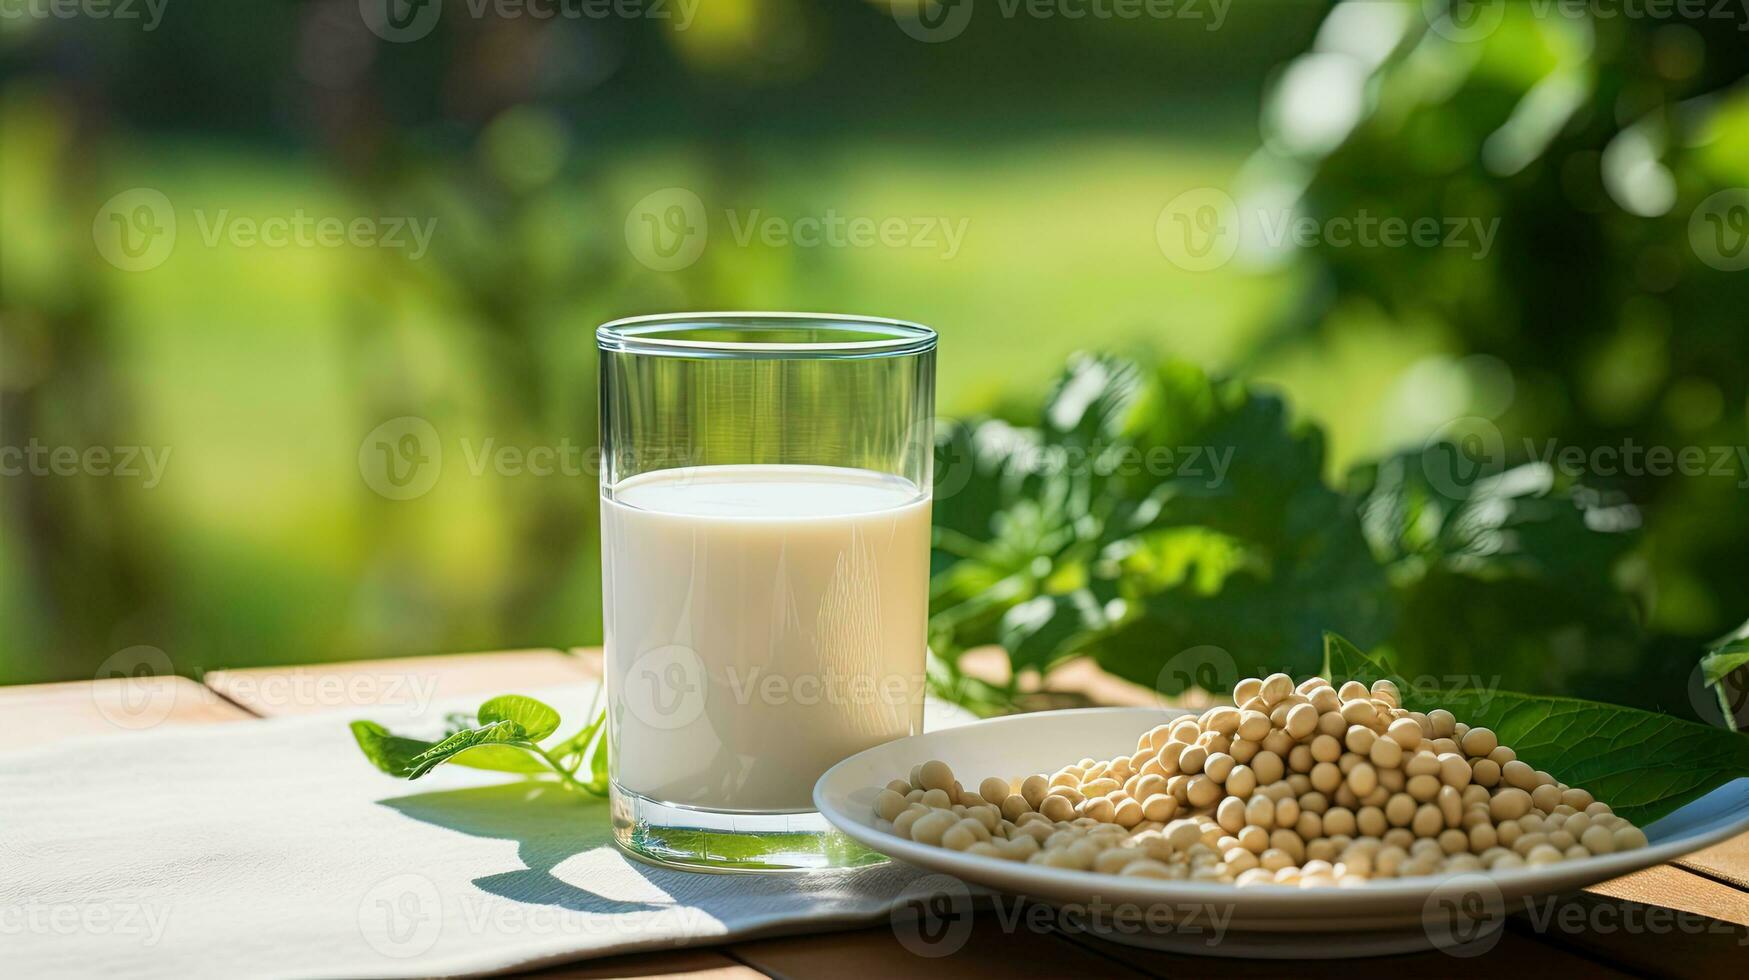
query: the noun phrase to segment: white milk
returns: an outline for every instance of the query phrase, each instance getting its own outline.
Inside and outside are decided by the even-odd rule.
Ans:
[[[602,503],[606,668],[618,739],[612,747],[617,782],[623,789],[660,802],[717,810],[756,811],[810,810],[814,782],[831,764],[872,745],[922,731],[931,501],[907,480],[870,471],[834,467],[750,465],[697,467],[655,472],[622,481]]]

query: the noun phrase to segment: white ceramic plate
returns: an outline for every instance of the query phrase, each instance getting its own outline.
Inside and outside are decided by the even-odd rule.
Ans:
[[[877,828],[871,804],[887,781],[906,776],[914,764],[930,759],[945,760],[968,787],[988,776],[1052,771],[1086,756],[1105,758],[1133,751],[1138,736],[1155,725],[1188,712],[1167,709],[1113,708],[1056,711],[1005,717],[897,740],[859,753],[834,766],[816,784],[813,801],[821,813],[847,836],[894,858],[975,885],[1057,906],[1090,909],[1128,905],[1147,910],[1148,928],[1133,932],[1104,929],[1089,915],[1089,928],[1117,941],[1215,955],[1344,956],[1384,954],[1472,939],[1471,919],[1497,931],[1507,913],[1524,910],[1526,899],[1577,889],[1673,859],[1749,830],[1749,778],[1738,779],[1646,827],[1649,848],[1497,874],[1378,880],[1361,888],[1311,889],[1126,878],[981,857],[913,842]],[[1206,922],[1218,917],[1222,941],[1210,945],[1208,928],[1188,931],[1200,912]],[[1453,909],[1469,919],[1453,922]]]

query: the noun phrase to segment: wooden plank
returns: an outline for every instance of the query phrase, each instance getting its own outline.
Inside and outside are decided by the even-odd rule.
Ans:
[[[568,964],[516,975],[531,980],[621,980],[626,977],[642,980],[664,980],[668,978],[684,978],[688,980],[758,980],[763,974],[717,951],[706,949],[698,949],[619,956]]]
[[[438,655],[326,664],[309,664],[207,672],[204,683],[228,699],[262,717],[292,716],[351,707],[420,703],[457,695],[508,693],[593,679],[600,675],[584,660],[559,650],[526,650],[488,653]]]
[[[250,719],[250,715],[195,682],[179,676],[115,677],[84,681],[0,687],[0,730],[5,732],[10,747],[37,746],[85,735],[115,735],[165,727],[209,724]]]
[[[923,956],[902,944],[893,927],[735,943],[728,948],[731,956],[766,974],[788,980],[833,980],[849,976],[864,980],[907,980],[924,975],[945,980],[960,977],[1060,978],[1065,976],[1126,977],[1146,975],[1142,972],[1056,935],[1025,930],[1003,931],[993,915],[978,915],[962,946],[953,940],[933,951],[955,946],[952,952],[936,956]]]
[[[1661,865],[1587,888],[1584,892],[1601,901],[1629,902],[1707,916],[1740,927],[1739,934],[1749,930],[1749,893],[1673,866]]]
[[[1731,884],[1740,889],[1749,890],[1749,832],[1714,846],[1678,859],[1674,863],[1693,871]]]
[[[1494,974],[1504,977],[1572,975],[1609,978],[1630,976],[1509,928],[1502,932],[1496,945],[1478,956],[1460,957],[1435,950],[1394,956],[1347,959],[1258,959],[1206,957],[1130,947],[1084,935],[1074,936],[1074,941],[1151,975],[1168,977],[1215,976],[1236,978],[1293,976],[1297,980],[1345,980],[1364,975],[1386,975],[1422,978],[1465,977]],[[1342,941],[1340,935],[1325,935],[1320,939],[1338,947]]]
[[[1655,867],[1535,906],[1533,911],[1515,916],[1515,924],[1549,943],[1578,952],[1587,957],[1653,976],[1683,978],[1740,977],[1749,945],[1749,894],[1672,865]]]

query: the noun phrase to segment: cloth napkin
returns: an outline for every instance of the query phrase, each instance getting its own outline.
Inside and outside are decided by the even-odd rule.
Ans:
[[[357,710],[86,739],[0,755],[0,973],[21,978],[76,975],[183,978],[248,976],[383,977],[483,974],[618,953],[719,942],[748,935],[817,931],[883,921],[922,872],[894,863],[856,870],[765,875],[684,873],[629,860],[611,845],[607,804],[553,787],[520,784],[504,774],[444,766],[415,783],[394,780],[371,767],[354,744],[345,722],[363,716],[400,726],[421,721],[403,709]],[[593,691],[587,684],[530,693],[558,707],[570,726],[585,716]],[[942,729],[971,719],[957,707],[930,704],[925,727]],[[421,716],[428,726],[449,710],[473,710],[474,700],[431,705]]]

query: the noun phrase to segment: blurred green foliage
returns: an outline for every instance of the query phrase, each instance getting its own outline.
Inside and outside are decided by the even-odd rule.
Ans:
[[[1237,671],[1307,670],[1323,627],[1390,649],[1406,671],[1708,714],[1713,696],[1697,661],[1710,639],[1739,619],[1749,586],[1749,472],[1738,455],[1749,441],[1749,276],[1734,268],[1714,202],[1749,183],[1749,57],[1728,20],[1672,24],[1539,15],[1531,5],[1493,5],[1498,21],[1471,37],[1421,22],[1400,5],[1345,3],[1333,10],[1308,52],[1284,67],[1264,101],[1264,143],[1232,181],[1234,221],[1261,221],[1236,246],[1262,263],[1292,263],[1305,275],[1298,302],[1255,341],[1246,373],[1283,381],[1352,441],[1351,408],[1420,448],[1356,466],[1329,487],[1322,433],[1291,430],[1274,395],[1204,378],[1184,363],[1073,361],[1036,427],[985,420],[957,435],[976,461],[968,505],[945,504],[934,626],[938,651],[1001,642],[1019,670],[1042,669],[1080,649],[1131,680],[1172,693],[1191,675],[1173,664],[1211,659]],[[1266,225],[1277,209],[1304,220],[1453,218],[1499,229],[1492,248],[1366,248],[1327,233],[1305,248],[1271,246]],[[1092,432],[1111,452],[1204,446],[1241,460],[1217,493],[1178,477],[1137,482],[1035,467],[1053,451],[1073,452]],[[1443,352],[1403,372],[1393,398],[1355,400],[1345,352],[1392,340],[1392,332],[1422,336]],[[1080,417],[1078,389],[1093,376],[1103,394]],[[1703,467],[1675,473],[1669,460],[1686,451]],[[1646,460],[1650,446],[1666,454],[1662,472]]]
[[[1154,493],[1172,497],[1121,561],[1137,602],[1177,632],[1114,631],[1135,677],[1175,639],[1264,646],[1329,626],[1398,643],[1401,654],[1500,668],[1633,703],[1682,706],[1700,647],[1742,620],[1749,513],[1736,479],[1586,475],[1493,499],[1432,506],[1413,462],[1454,418],[1484,418],[1502,434],[1502,473],[1528,462],[1524,446],[1749,445],[1747,277],[1698,262],[1690,218],[1715,191],[1749,184],[1748,58],[1736,23],[1531,14],[1513,3],[1487,36],[1457,41],[1431,28],[1420,0],[1233,4],[1223,23],[1010,17],[982,3],[962,37],[930,45],[905,35],[886,1],[705,0],[689,27],[658,20],[474,16],[452,0],[428,37],[392,43],[369,31],[354,0],[249,3],[186,0],[150,32],[118,20],[5,19],[0,33],[0,447],[157,447],[170,453],[162,480],[34,473],[0,477],[0,683],[83,677],[134,644],[161,646],[180,670],[599,640],[593,325],[616,316],[667,310],[782,307],[904,316],[942,330],[940,407],[960,416],[1030,422],[1072,351],[1148,347],[1134,364],[1088,358],[1072,372],[1113,371],[1111,404],[1009,435],[1066,444],[1113,431],[1160,446],[1198,438],[1234,445],[1229,499],[1187,481],[1106,480],[1079,502],[1017,499],[981,476],[941,504],[944,530],[1008,548],[996,565],[1046,553],[1086,567]],[[1309,214],[1500,219],[1493,250],[1243,245],[1232,262],[1201,272],[1172,263],[1156,235],[1163,205],[1200,187]],[[726,217],[819,215],[965,219],[963,250],[814,248],[735,241]],[[215,220],[260,222],[295,214],[436,221],[428,253],[362,246],[249,248],[206,233]],[[625,232],[640,199],[678,186],[705,202],[711,239],[695,264],[669,272],[640,262]],[[94,246],[107,202],[134,187],[161,191],[179,219],[174,251],[147,271],[116,268]],[[435,482],[411,500],[381,494],[360,459],[381,425],[407,416],[428,422],[443,450]],[[1044,615],[1001,632],[1030,664],[1073,647]],[[496,450],[579,449],[580,465],[548,477],[493,462]],[[1475,550],[1492,535],[1531,536],[1521,561]],[[1047,596],[1105,595],[1067,574],[1038,576]],[[1291,401],[1204,379],[1203,371],[1277,385]],[[1575,532],[1574,508],[1640,527]],[[1093,532],[1063,518],[1095,500],[1108,509]],[[1004,516],[1000,534],[975,521],[977,500]]]
[[[1217,379],[1180,360],[1155,366],[1112,357],[1079,357],[1060,379],[1037,427],[1021,428],[997,419],[957,427],[942,435],[937,471],[937,562],[931,624],[932,649],[949,660],[971,647],[1000,642],[1016,672],[1042,672],[1069,656],[1090,652],[1108,671],[1168,695],[1192,682],[1214,691],[1229,689],[1242,677],[1317,672],[1326,629],[1390,648],[1419,675],[1574,688],[1622,681],[1593,666],[1569,673],[1545,653],[1566,631],[1580,630],[1587,647],[1619,645],[1636,630],[1633,606],[1611,578],[1633,541],[1584,488],[1561,485],[1538,463],[1465,478],[1461,449],[1445,442],[1352,469],[1343,487],[1326,486],[1322,432],[1292,424],[1278,395]],[[1208,678],[1180,667],[1205,658],[1218,668]]]

